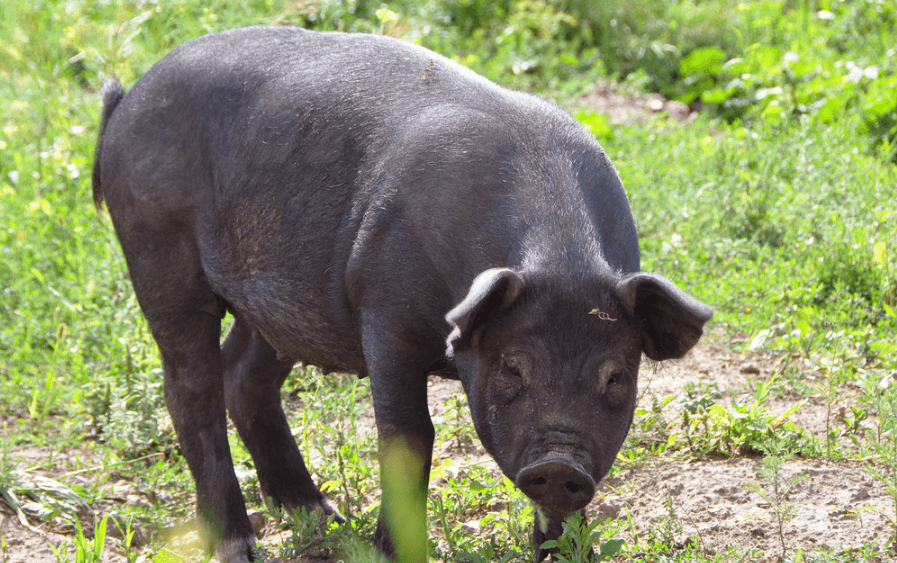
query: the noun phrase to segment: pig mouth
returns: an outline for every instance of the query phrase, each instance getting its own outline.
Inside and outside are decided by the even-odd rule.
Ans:
[[[570,515],[583,509],[590,503],[596,491],[596,483],[582,465],[576,461],[570,453],[557,451],[550,451],[520,470],[515,479],[517,486],[530,498],[549,521],[559,521]]]

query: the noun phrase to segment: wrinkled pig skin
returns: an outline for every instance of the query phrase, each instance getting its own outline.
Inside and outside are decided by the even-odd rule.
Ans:
[[[560,108],[533,96],[509,91],[426,49],[388,37],[256,27],[209,35],[183,44],[149,70],[127,94],[115,78],[107,80],[94,176],[94,200],[106,203],[125,256],[138,300],[162,355],[165,400],[196,484],[198,513],[206,547],[225,563],[253,561],[255,539],[229,453],[225,419],[229,414],[254,460],[262,493],[288,509],[303,507],[342,517],[314,485],[281,408],[279,388],[297,361],[370,378],[382,459],[397,446],[408,448],[420,470],[410,486],[426,493],[434,435],[425,393],[428,373],[462,381],[478,436],[504,472],[532,499],[540,514],[534,527],[535,559],[546,558],[541,542],[559,537],[562,518],[585,509],[618,452],[632,420],[640,355],[656,360],[681,357],[697,342],[712,311],[659,276],[639,272],[638,236],[626,195],[613,166],[593,136]],[[407,507],[415,522],[412,533],[425,542],[425,493]],[[398,555],[382,513],[374,542],[388,556]],[[222,344],[219,338],[224,313],[231,312],[235,322]],[[389,505],[395,488],[384,482],[383,505]]]

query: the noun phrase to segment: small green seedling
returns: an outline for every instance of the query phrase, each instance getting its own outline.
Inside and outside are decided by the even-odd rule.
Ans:
[[[760,445],[766,455],[758,469],[759,475],[765,483],[753,482],[748,485],[746,489],[757,494],[771,505],[778,536],[782,551],[783,561],[787,556],[787,548],[784,531],[786,524],[797,516],[799,509],[797,504],[787,502],[787,498],[797,485],[810,476],[802,471],[786,479],[783,470],[784,463],[794,455],[780,440],[769,439]]]

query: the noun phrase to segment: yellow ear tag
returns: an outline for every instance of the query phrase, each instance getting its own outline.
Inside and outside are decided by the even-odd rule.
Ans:
[[[610,317],[608,313],[604,312],[597,308],[596,308],[588,312],[589,315],[597,315],[599,319],[614,322],[618,320],[618,319]]]

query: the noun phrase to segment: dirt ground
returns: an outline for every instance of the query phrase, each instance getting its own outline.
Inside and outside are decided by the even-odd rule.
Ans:
[[[682,543],[690,538],[710,553],[725,553],[730,546],[745,554],[758,549],[765,557],[750,557],[750,561],[777,561],[782,549],[771,503],[746,488],[754,482],[769,487],[758,471],[762,465],[760,457],[737,455],[727,459],[639,464],[604,480],[595,503],[601,516],[625,519],[627,510],[641,539],[670,522],[671,509],[683,527],[675,535]],[[818,548],[837,552],[870,544],[883,547],[895,530],[888,518],[894,518],[894,508],[881,483],[874,479],[859,461],[794,458],[785,463],[781,471],[785,480],[801,473],[806,476],[783,501],[797,508],[796,517],[784,525],[784,541],[789,553],[801,549],[808,552]],[[660,397],[671,396],[682,398],[685,386],[705,384],[721,389],[720,405],[737,396],[750,395],[760,382],[767,381],[778,360],[759,354],[737,355],[720,346],[701,344],[682,360],[667,363],[652,376],[643,371],[641,386]],[[788,419],[824,442],[827,411],[833,425],[842,424],[837,415],[856,403],[849,392],[839,396],[831,408],[822,397],[771,396],[768,402],[770,413],[783,413],[800,400],[808,400]],[[673,411],[682,408],[676,400],[667,407]],[[803,376],[811,379],[814,374],[810,372]]]

